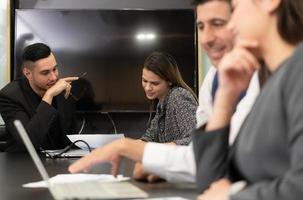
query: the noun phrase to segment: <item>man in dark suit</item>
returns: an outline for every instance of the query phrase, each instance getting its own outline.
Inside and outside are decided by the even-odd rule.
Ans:
[[[58,71],[56,59],[48,46],[42,43],[36,43],[25,48],[22,58],[22,69],[23,77],[15,80],[6,85],[0,92],[0,112],[5,122],[7,133],[7,145],[4,151],[11,152],[21,151],[25,150],[22,141],[13,125],[14,119],[20,119],[28,132],[30,138],[36,149],[42,148],[45,149],[56,149],[65,147],[69,143],[66,134],[70,134],[73,126],[73,113],[75,109],[75,101],[70,94],[72,81],[77,80],[79,77],[74,77],[58,78]]]

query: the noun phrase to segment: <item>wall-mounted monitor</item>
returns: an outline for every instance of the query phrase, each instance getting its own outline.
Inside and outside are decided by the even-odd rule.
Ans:
[[[181,10],[70,10],[44,9],[17,9],[15,13],[15,56],[14,71],[15,77],[20,76],[20,59],[23,48],[28,45],[37,42],[44,42],[51,47],[57,59],[60,76],[72,76],[87,73],[84,82],[86,90],[90,90],[89,96],[92,101],[82,101],[83,105],[79,105],[78,110],[111,111],[149,111],[149,102],[146,98],[141,85],[142,64],[147,56],[154,51],[164,51],[170,53],[176,58],[185,81],[197,92],[197,83],[195,17],[193,11],[189,9]],[[93,101],[96,106],[90,106]]]

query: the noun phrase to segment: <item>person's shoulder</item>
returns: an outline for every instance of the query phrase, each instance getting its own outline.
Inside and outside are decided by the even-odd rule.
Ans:
[[[191,92],[184,88],[180,87],[173,87],[171,90],[168,101],[172,101],[174,102],[179,101],[183,99],[191,99],[195,100],[195,99],[191,93]]]
[[[0,94],[7,96],[16,96],[20,95],[21,91],[21,90],[19,82],[20,80],[18,79],[16,80],[14,80],[9,83],[1,89]]]
[[[294,52],[290,57],[290,58],[285,61],[284,64],[288,65],[286,66],[291,66],[293,68],[298,68],[298,70],[303,71],[302,69],[303,61],[302,53],[303,51],[303,42],[301,42],[297,47]]]
[[[8,93],[15,92],[15,91],[20,89],[19,82],[19,80],[14,80],[12,81],[6,85],[1,89],[1,93]]]
[[[171,90],[171,94],[170,94],[173,98],[173,96],[186,95],[191,95],[191,94],[187,89],[180,87],[173,87]]]
[[[277,70],[272,73],[271,77],[272,81],[276,82],[280,82],[280,85],[284,87],[288,85],[299,84],[299,82],[303,82],[303,78],[302,80],[301,78],[303,74],[303,59],[302,55],[303,47],[303,42],[301,42],[297,47],[291,56],[281,63]]]

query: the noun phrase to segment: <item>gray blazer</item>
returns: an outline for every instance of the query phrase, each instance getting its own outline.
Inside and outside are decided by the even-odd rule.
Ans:
[[[141,139],[145,141],[165,143],[166,142],[174,142],[179,145],[188,145],[191,140],[191,130],[195,128],[196,124],[196,116],[195,116],[198,105],[198,103],[194,96],[187,90],[183,88],[179,87],[173,87],[167,95],[165,99],[162,103],[158,103],[156,112],[155,116],[151,122],[150,127],[146,131],[146,132]]]
[[[228,149],[227,139],[229,130],[228,127],[211,132],[205,133],[198,132],[194,134],[194,149],[196,154],[197,166],[197,181],[201,192],[213,181],[227,174],[228,174],[231,181],[246,180],[249,184],[247,188],[232,196],[231,200],[303,200],[303,56],[303,44],[301,43],[291,57],[282,63],[278,70],[273,73],[270,78],[264,86],[249,115],[240,130],[237,140],[232,149]]]

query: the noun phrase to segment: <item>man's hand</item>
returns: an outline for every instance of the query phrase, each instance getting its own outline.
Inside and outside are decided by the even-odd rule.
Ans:
[[[115,176],[118,174],[120,166],[121,158],[122,160],[121,152],[123,148],[125,139],[120,139],[101,147],[94,150],[88,155],[76,161],[76,162],[69,166],[68,170],[72,173],[82,172],[80,171],[88,172],[92,167],[98,163],[111,163],[112,167],[111,173]]]
[[[260,67],[258,60],[254,53],[258,47],[258,43],[255,41],[238,40],[233,50],[225,54],[225,55],[218,66],[218,70],[219,86],[216,92],[213,109],[213,112],[207,124],[206,129],[209,131],[224,127],[229,123],[232,115],[239,100],[241,92],[246,90],[249,86],[250,80],[253,75],[254,71],[258,70]]]
[[[71,165],[70,165],[68,170],[72,173],[78,173],[76,172],[86,171],[90,170],[92,166],[98,163],[111,163],[112,167],[111,172],[114,176],[118,174],[122,157],[126,157],[136,162],[141,162],[142,160],[144,149],[146,143],[140,140],[136,140],[127,138],[116,140],[102,147],[97,148],[88,155],[80,159]]]
[[[60,79],[54,84],[54,85],[47,90],[42,99],[44,101],[51,105],[53,97],[57,96],[58,95],[64,91],[64,95],[65,99],[66,97],[67,99],[70,94],[71,88],[72,87],[71,84],[72,81],[78,80],[78,77],[68,77]]]
[[[139,162],[138,161],[135,165],[133,173],[133,179],[137,180],[138,181],[146,181],[150,183],[159,182],[165,180],[157,176],[144,172],[144,170],[143,165]]]
[[[138,181],[147,181],[148,174],[144,172],[144,170],[143,166],[140,162],[136,162],[134,166],[133,175],[133,179],[137,180]]]
[[[251,78],[254,72],[260,68],[260,64],[259,64],[258,59],[254,54],[258,46],[258,44],[256,41],[244,40],[239,39],[236,44],[232,51],[226,53],[218,67],[219,79],[219,87],[220,91],[224,90],[226,94],[227,93],[232,97],[238,97],[242,91],[247,89]]]

